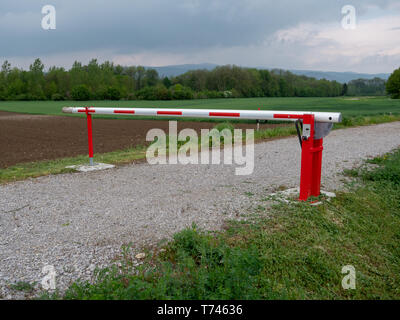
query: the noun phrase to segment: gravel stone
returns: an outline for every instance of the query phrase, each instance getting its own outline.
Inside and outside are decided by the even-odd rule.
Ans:
[[[95,267],[104,267],[121,258],[121,246],[130,243],[133,257],[143,251],[144,247],[155,245],[170,237],[176,232],[195,223],[200,227],[211,230],[220,228],[227,219],[240,219],[248,214],[249,209],[256,208],[263,197],[283,186],[287,188],[297,187],[299,183],[300,161],[300,151],[297,136],[258,144],[255,145],[255,166],[253,174],[248,176],[235,176],[235,165],[163,165],[133,164],[101,172],[75,173],[42,177],[0,186],[0,297],[7,299],[23,299],[30,296],[25,293],[9,289],[9,285],[21,281],[35,283],[35,288],[40,289],[43,276],[42,269],[46,264],[55,266],[57,289],[62,291],[78,278],[90,280]],[[324,141],[322,184],[324,190],[334,191],[343,187],[341,171],[361,164],[364,159],[377,156],[399,147],[400,141],[400,122],[333,131]]]

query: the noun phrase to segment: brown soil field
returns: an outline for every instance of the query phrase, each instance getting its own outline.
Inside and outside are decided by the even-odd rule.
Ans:
[[[85,118],[39,115],[32,115],[13,113],[0,111],[0,169],[16,164],[44,160],[50,160],[87,154],[87,131]],[[168,121],[156,120],[135,120],[97,119],[93,116],[93,129],[94,149],[95,153],[103,153],[125,149],[129,147],[146,144],[146,134],[150,129],[159,128],[168,133]],[[188,127],[200,133],[200,129],[212,129],[217,123],[181,121],[178,125],[178,131]],[[250,128],[255,129],[255,124],[237,123],[234,127],[243,129]],[[261,129],[282,126],[282,124],[260,124]]]

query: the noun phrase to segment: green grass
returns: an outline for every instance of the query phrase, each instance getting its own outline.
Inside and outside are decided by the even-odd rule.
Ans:
[[[200,109],[204,108],[215,109],[242,109],[257,110],[259,107],[262,110],[291,110],[295,111],[300,110],[326,112],[324,111],[342,112],[345,117],[363,116],[392,113],[395,114],[400,114],[400,100],[395,100],[384,97],[360,97],[359,100],[351,100],[347,97],[337,97],[333,98],[256,98],[234,99],[209,99],[193,100],[171,101],[90,101],[86,102],[66,101],[59,101],[55,102],[51,101],[0,101],[0,110],[14,112],[37,114],[62,115],[61,109],[65,106],[125,107],[170,108],[176,107],[181,108],[196,108]]]
[[[10,285],[10,289],[17,291],[25,292],[30,293],[34,291],[34,287],[35,283],[32,284],[32,283],[21,281],[18,282]]]
[[[75,172],[75,169],[67,169],[66,166],[88,164],[88,155],[82,155],[77,157],[65,158],[57,160],[43,161],[24,163],[8,167],[9,168],[0,169],[0,184],[5,183],[43,176],[53,174],[58,174]],[[95,154],[94,158],[94,162],[99,162],[119,165],[127,163],[131,163],[136,160],[144,159],[145,157],[146,148],[142,146],[138,146],[138,147],[126,149],[121,151],[116,151],[103,154]]]
[[[69,288],[65,295],[42,296],[42,298],[65,299],[400,299],[400,293],[400,183],[399,178],[400,166],[400,151],[374,161],[379,166],[373,170],[358,169],[358,186],[347,192],[338,192],[337,197],[318,206],[298,202],[276,205],[261,214],[254,214],[251,220],[230,223],[226,230],[218,232],[206,232],[193,227],[176,234],[173,240],[162,248],[148,252],[146,261],[136,270],[132,267],[132,257],[126,247],[123,251],[122,265],[95,271],[95,282],[78,281]],[[341,272],[342,266],[353,265],[356,271],[356,290],[344,290],[341,285],[344,276]]]

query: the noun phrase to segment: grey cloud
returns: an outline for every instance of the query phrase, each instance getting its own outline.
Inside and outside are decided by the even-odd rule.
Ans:
[[[165,51],[175,51],[188,52],[198,49],[219,46],[225,47],[255,45],[261,43],[270,35],[279,29],[294,26],[301,22],[325,23],[335,21],[341,22],[340,8],[349,1],[315,0],[291,1],[247,0],[148,0],[139,1],[117,0],[112,1],[98,0],[79,1],[75,0],[65,1],[58,0],[34,1],[23,0],[19,1],[1,0],[0,23],[0,57],[25,56],[38,56],[69,52],[107,50],[111,49],[120,54],[151,50],[160,52]],[[57,10],[57,30],[45,31],[41,29],[40,22],[42,17],[41,9],[44,4],[53,4]],[[357,7],[359,14],[364,14],[368,5],[377,5],[383,8],[390,7],[395,1],[389,0],[353,0],[352,3]]]

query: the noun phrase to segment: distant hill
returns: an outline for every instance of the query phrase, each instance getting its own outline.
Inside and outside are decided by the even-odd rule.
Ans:
[[[375,74],[371,74],[348,72],[336,72],[322,71],[300,70],[288,70],[297,75],[302,75],[315,78],[319,80],[324,78],[328,80],[333,80],[337,81],[341,83],[346,83],[352,80],[361,79],[372,79],[376,77],[386,80],[389,78],[390,74],[383,73]],[[156,67],[145,67],[148,68],[156,69],[160,76],[165,77],[163,76],[172,77],[177,76],[191,70],[196,70],[203,69],[212,70],[219,65],[207,63],[202,64],[191,64],[175,65]],[[267,69],[262,67],[258,67],[258,69]]]
[[[369,74],[349,72],[329,72],[319,71],[297,70],[289,70],[293,73],[297,75],[304,75],[309,77],[313,77],[319,80],[324,78],[328,80],[335,81],[342,83],[347,83],[352,80],[361,79],[367,79],[380,78],[386,80],[389,78],[390,74],[381,73],[379,74]]]
[[[218,66],[219,65],[213,64],[205,63],[203,64],[193,64],[173,65],[169,66],[153,67],[144,67],[147,68],[156,69],[160,76],[165,77],[165,76],[170,77],[174,77],[182,74],[188,72],[186,71],[204,69],[211,70]]]

